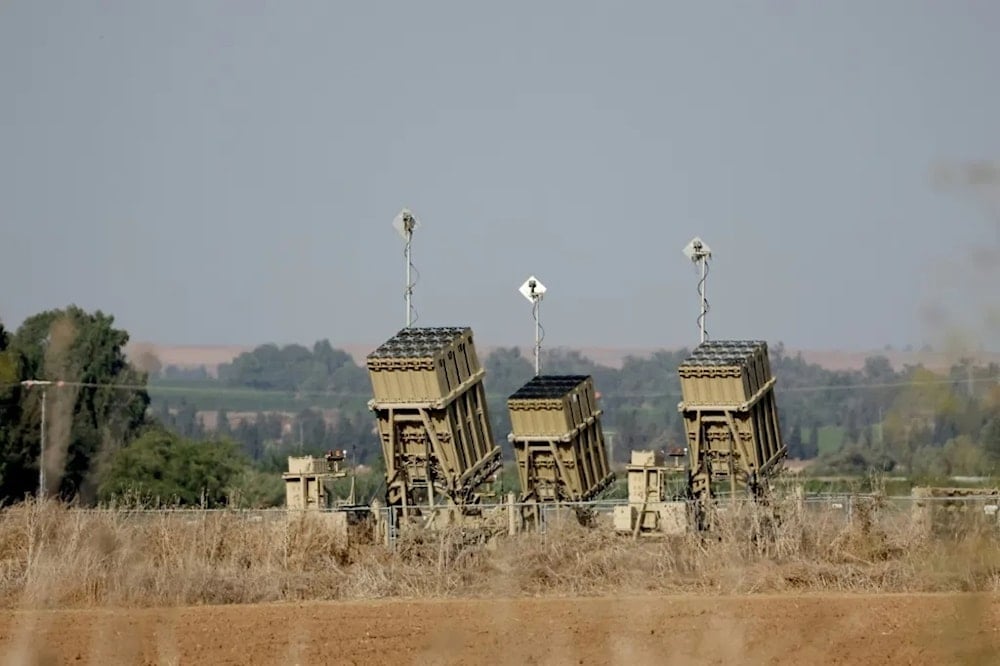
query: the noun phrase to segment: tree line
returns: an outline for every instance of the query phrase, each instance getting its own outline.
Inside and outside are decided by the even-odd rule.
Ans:
[[[833,473],[861,473],[874,469],[926,476],[991,472],[1000,455],[997,433],[1000,428],[1000,366],[977,366],[967,359],[957,363],[942,375],[915,364],[896,369],[885,356],[871,356],[859,370],[831,370],[788,353],[780,342],[769,349],[783,435],[792,458],[817,461],[813,469]],[[373,462],[381,455],[371,416],[363,403],[372,390],[366,372],[348,355],[322,340],[314,345],[311,354],[306,347],[265,345],[244,353],[219,370],[218,380],[203,373],[203,385],[219,388],[263,388],[296,392],[307,400],[327,399],[326,412],[337,416],[326,424],[314,408],[303,408],[290,419],[291,427],[282,434],[273,414],[264,409],[237,431],[226,431],[242,443],[249,456],[259,460],[272,446],[284,450],[300,441],[300,427],[308,428],[307,446],[320,443],[356,450],[358,461]],[[600,395],[604,426],[616,461],[627,461],[630,450],[683,448],[685,437],[677,405],[681,398],[677,368],[691,350],[659,351],[647,357],[627,357],[619,369],[598,364],[576,350],[544,350],[542,362],[545,374],[590,374]],[[485,356],[487,398],[495,438],[504,446],[510,428],[505,399],[533,376],[533,364],[516,348],[498,348]],[[191,411],[185,421],[193,424]]]
[[[45,496],[91,505],[100,501],[131,501],[139,503],[221,505],[243,497],[249,503],[275,502],[280,499],[281,481],[256,470],[234,441],[222,437],[196,442],[179,434],[149,410],[148,374],[136,368],[124,355],[129,333],[114,326],[114,318],[100,311],[90,313],[74,306],[45,312],[30,317],[13,333],[0,324],[0,501],[18,501],[42,491]],[[43,422],[45,485],[40,489]]]
[[[147,502],[218,505],[230,502],[281,503],[281,474],[288,455],[317,454],[332,448],[347,449],[352,461],[380,467],[381,451],[366,404],[372,390],[366,370],[325,339],[310,347],[262,345],[219,368],[218,373],[155,367],[140,369],[125,356],[128,333],[114,325],[113,316],[72,307],[31,316],[16,331],[0,330],[0,499],[14,502],[38,490],[42,405],[46,411],[46,494],[87,503],[131,498]],[[874,468],[925,477],[961,474],[992,474],[1000,460],[1000,367],[958,362],[946,373],[935,373],[919,365],[895,369],[884,356],[869,357],[861,370],[829,370],[786,352],[780,342],[769,349],[783,434],[792,458],[814,459],[816,471],[861,474]],[[627,461],[630,449],[668,449],[685,445],[677,404],[681,399],[677,368],[690,350],[660,351],[646,357],[627,357],[619,369],[600,365],[574,350],[545,350],[542,361],[545,374],[590,374],[600,395],[605,430],[616,461]],[[505,399],[533,376],[532,363],[515,348],[499,348],[485,357],[487,395],[495,439],[506,448],[509,428]],[[30,386],[26,380],[62,380],[62,385]]]

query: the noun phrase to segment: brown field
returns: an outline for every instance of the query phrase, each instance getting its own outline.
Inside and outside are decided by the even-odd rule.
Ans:
[[[634,540],[600,528],[582,528],[574,520],[550,524],[547,532],[483,539],[490,530],[419,532],[401,535],[392,551],[360,530],[348,544],[318,516],[290,516],[284,512],[79,510],[52,503],[30,503],[0,510],[0,644],[6,663],[254,664],[317,663],[678,663],[840,663],[844,664],[997,663],[1000,638],[1000,545],[994,532],[974,531],[942,537],[925,532],[908,511],[858,496],[850,522],[838,511],[779,502],[782,522],[757,540],[766,522],[758,509],[736,507],[711,534]]]
[[[936,372],[946,371],[959,360],[959,355],[945,352],[897,351],[873,350],[869,351],[821,350],[801,350],[804,360],[832,370],[862,370],[866,358],[875,355],[885,355],[896,369],[900,369],[907,365],[922,365]],[[214,373],[219,364],[229,362],[241,353],[252,350],[254,346],[187,346],[137,342],[129,345],[127,352],[134,356],[143,351],[152,353],[164,366],[191,367],[205,366],[210,373]],[[657,350],[652,348],[638,348],[632,349],[597,347],[584,347],[577,350],[597,363],[619,369],[627,356],[646,357]],[[366,356],[377,345],[371,344],[348,344],[339,346],[359,364],[363,364]],[[1000,354],[983,352],[974,354],[978,364],[1000,363]],[[495,345],[483,345],[479,352],[484,356],[494,349]],[[530,357],[531,349],[526,347],[521,350],[526,357]],[[788,350],[788,354],[798,354],[800,350]]]
[[[344,602],[313,602],[236,606],[210,606],[132,610],[116,609],[0,613],[0,646],[7,664],[380,664],[850,664],[859,666],[897,664],[997,664],[1000,657],[1000,599],[996,595],[952,594],[931,595],[801,594],[740,596],[647,595],[638,597],[510,598]]]

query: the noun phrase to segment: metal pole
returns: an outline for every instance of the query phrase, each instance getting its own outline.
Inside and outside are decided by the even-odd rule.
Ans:
[[[540,335],[540,300],[536,295],[534,308],[535,310],[535,338],[534,361],[534,366],[535,376],[540,375],[540,346],[541,342]]]
[[[883,444],[883,409],[880,405],[879,409],[878,436],[878,444],[881,445]]]
[[[534,319],[535,332],[534,333],[535,340],[534,345],[534,373],[536,377],[540,375],[540,352],[543,335],[543,330],[540,323],[540,303],[546,291],[545,286],[532,275],[521,286],[518,291],[532,304],[532,315]]]
[[[683,249],[683,254],[694,263],[700,263],[700,277],[698,285],[698,292],[700,299],[699,317],[697,321],[700,333],[700,343],[704,343],[707,339],[706,322],[708,307],[705,284],[708,272],[707,261],[713,254],[710,249],[700,238],[696,237]]]
[[[41,410],[41,425],[40,446],[39,469],[39,487],[38,491],[39,499],[44,499],[46,492],[45,463],[44,455],[46,440],[46,414],[47,388],[42,387]]]
[[[46,491],[45,460],[45,456],[47,416],[47,388],[54,383],[48,380],[24,380],[19,383],[29,390],[37,386],[41,388],[41,413],[40,436],[39,470],[38,493],[39,500],[45,497]],[[62,385],[61,380],[57,385]]]
[[[705,285],[706,271],[706,257],[703,256],[700,260],[701,268],[701,279],[699,285],[699,289],[701,298],[700,335],[700,342],[704,344],[706,337],[706,324],[705,320],[707,313],[706,289]]]
[[[411,254],[412,230],[407,229],[405,253],[406,259],[406,313],[406,328],[411,327],[412,320],[411,297],[412,292],[411,275]]]

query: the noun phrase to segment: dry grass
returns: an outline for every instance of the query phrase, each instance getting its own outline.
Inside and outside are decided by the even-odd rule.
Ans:
[[[860,503],[850,524],[840,512],[806,511],[794,503],[782,508],[783,521],[766,539],[754,539],[764,524],[754,508],[739,508],[720,520],[712,535],[633,540],[604,529],[586,529],[570,522],[538,532],[476,544],[456,530],[401,536],[393,553],[378,543],[342,543],[317,516],[286,519],[280,514],[264,518],[226,512],[150,513],[125,510],[83,511],[53,503],[28,503],[0,512],[0,603],[9,608],[175,605],[293,600],[404,597],[632,594],[646,592],[748,593],[802,591],[914,592],[1000,590],[1000,542],[994,536],[968,535],[953,539],[933,538],[915,529],[907,516]]]

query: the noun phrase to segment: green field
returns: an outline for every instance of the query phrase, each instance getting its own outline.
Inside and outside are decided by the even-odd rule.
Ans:
[[[172,380],[155,382],[149,385],[148,392],[154,406],[165,401],[173,406],[183,401],[193,404],[200,410],[207,411],[220,410],[250,412],[273,411],[298,412],[308,408],[315,408],[359,410],[365,409],[368,398],[363,396],[308,392],[285,392],[225,386],[213,381],[196,380],[192,381]]]
[[[835,453],[841,449],[846,437],[846,433],[844,427],[828,425],[819,427],[818,442],[818,451],[819,455]]]

